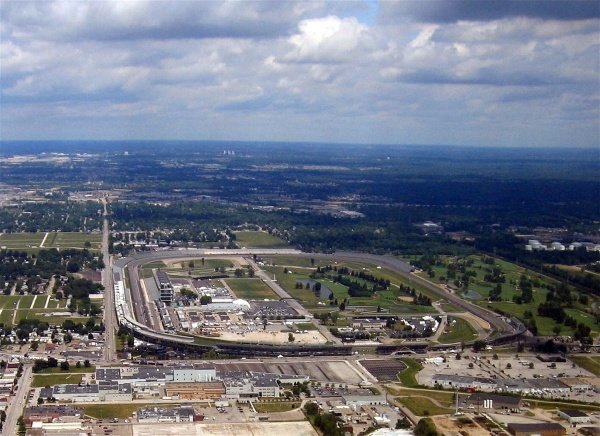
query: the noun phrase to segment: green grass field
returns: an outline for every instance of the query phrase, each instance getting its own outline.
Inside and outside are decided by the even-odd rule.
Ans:
[[[401,397],[397,398],[397,401],[404,405],[413,413],[418,416],[425,416],[442,415],[451,413],[454,409],[439,406],[434,403],[429,399],[425,397],[415,396],[414,395],[409,397]]]
[[[101,242],[101,233],[63,232],[49,232],[48,237],[44,240],[46,232],[38,232],[36,233],[13,233],[0,235],[0,246],[12,249],[32,249],[39,248],[43,240],[44,242],[43,248],[76,248],[81,249],[85,248],[85,242],[90,242],[91,246],[89,249],[94,250],[99,250]]]
[[[70,361],[71,365],[68,371],[64,371],[60,369],[60,367],[45,368],[34,374],[39,375],[61,374],[64,375],[72,374],[95,373],[96,367],[92,365],[87,368],[83,366],[77,368],[74,361]]]
[[[41,232],[37,233],[14,233],[0,234],[0,247],[5,247],[9,249],[21,249],[34,248],[39,247],[41,243],[45,236],[45,232]]]
[[[254,407],[258,413],[273,413],[290,411],[299,407],[301,403],[297,402],[292,402],[286,401],[284,402],[272,402],[274,403],[266,402],[262,403],[260,402],[254,403]]]
[[[53,386],[59,384],[79,384],[82,379],[82,374],[58,374],[42,375],[34,374],[31,387],[40,387]]]
[[[579,366],[588,371],[599,377],[600,377],[600,356],[570,356],[569,359]]]
[[[85,248],[86,242],[90,242],[90,247],[86,247],[91,250],[100,250],[101,246],[101,233],[68,232],[57,232],[50,242],[50,234],[43,247],[50,248],[76,248],[81,249]]]
[[[162,261],[153,261],[142,265],[141,269],[151,269],[166,268],[166,264]]]
[[[225,280],[226,282],[239,299],[279,299],[278,295],[262,280],[257,278],[246,278],[248,279],[240,278],[231,278]]]
[[[36,300],[35,298],[34,306],[32,306],[36,309],[44,309],[49,296],[47,295],[39,295],[38,295]],[[50,304],[52,300],[50,300],[49,304]]]
[[[251,247],[258,248],[278,248],[287,247],[288,245],[284,240],[265,232],[254,231],[235,232],[237,246],[249,248]]]
[[[403,370],[398,374],[398,378],[401,384],[406,387],[417,387],[419,386],[416,379],[416,374],[424,368],[419,362],[413,359],[409,358],[400,359],[403,363],[407,365],[407,369]]]
[[[165,404],[157,403],[122,403],[120,404],[98,404],[82,405],[81,407],[86,415],[98,419],[110,419],[114,418],[123,419],[131,418],[133,413],[137,411],[139,408],[151,406],[166,407],[177,407],[170,403]]]
[[[436,310],[429,306],[421,306],[412,304],[399,299],[400,295],[396,287],[392,286],[389,290],[379,292],[371,297],[359,298],[357,297],[349,297],[347,287],[327,279],[318,279],[322,284],[328,287],[333,291],[335,298],[341,301],[348,297],[350,302],[350,306],[369,306],[372,310],[376,310],[378,306],[393,313],[432,313]],[[268,266],[263,269],[275,275],[278,282],[291,296],[301,301],[304,306],[311,309],[322,308],[318,303],[321,302],[328,303],[328,299],[320,299],[311,289],[296,289],[296,283],[303,280],[310,280],[309,275],[312,271],[303,267],[300,268],[288,267],[288,273],[284,273],[284,267],[278,266]],[[384,270],[375,270],[379,277],[387,278],[389,273]]]
[[[468,271],[476,272],[476,276],[471,279],[468,289],[478,292],[483,297],[475,302],[485,308],[496,308],[523,320],[525,311],[532,311],[538,330],[538,335],[549,336],[555,335],[554,329],[556,326],[560,327],[560,334],[572,336],[574,329],[557,323],[552,319],[537,315],[537,307],[546,300],[547,291],[544,286],[558,284],[556,280],[500,259],[494,259],[494,264],[500,267],[505,277],[505,281],[502,285],[502,301],[488,303],[489,292],[496,284],[484,281],[485,275],[492,266],[484,263],[481,256],[473,255],[467,258],[473,260],[473,264],[467,267]],[[518,287],[519,278],[523,274],[539,281],[539,286],[533,286],[533,302],[526,304],[517,304],[512,301],[512,297],[519,294]],[[593,318],[580,309],[584,309],[577,304],[572,308],[564,310],[579,323],[583,323],[592,329],[592,336],[598,336],[600,332],[600,327],[595,323]],[[447,276],[447,265],[455,259],[449,256],[442,256],[443,265],[439,265],[432,268],[435,273],[434,277],[429,277],[427,273],[419,273],[425,278],[435,283],[445,283],[443,278]],[[462,274],[457,273],[457,277]]]
[[[293,266],[310,268],[319,266],[323,266],[327,263],[322,260],[314,257],[314,266],[312,262],[311,264],[311,259],[307,257],[297,256],[276,256],[264,258],[267,264],[285,266]]]
[[[448,331],[441,334],[439,338],[439,342],[444,344],[462,342],[466,342],[472,340],[476,338],[477,334],[475,330],[466,320],[456,317],[452,317],[456,322],[451,326],[447,327]]]

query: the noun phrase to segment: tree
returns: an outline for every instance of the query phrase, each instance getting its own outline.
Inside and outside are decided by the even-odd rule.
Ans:
[[[81,361],[77,361],[76,364],[76,368],[79,368],[77,369],[81,368],[82,364],[81,365]]]
[[[409,429],[411,426],[410,421],[405,417],[402,419],[397,420],[395,427],[395,429]]]
[[[319,412],[319,407],[317,403],[311,402],[307,402],[304,407],[304,409],[307,415],[312,416],[317,415]]]
[[[486,346],[485,342],[481,340],[478,340],[474,342],[473,347],[473,351],[475,352],[479,352],[484,350]]]
[[[18,419],[17,421],[18,427],[18,431],[17,431],[19,435],[24,435],[26,432],[26,425],[24,421],[22,414]]]
[[[251,279],[252,278],[255,276],[255,271],[252,266],[249,265],[248,268],[248,275]]]
[[[36,341],[32,341],[30,345],[30,351],[37,351],[38,349],[39,343]]]
[[[62,362],[61,361],[60,368],[63,371],[68,371],[70,369],[70,365],[68,361],[66,360]]]
[[[511,363],[507,363],[506,368],[507,369],[512,369],[512,367]]]
[[[345,302],[342,302],[339,307],[340,309],[340,311],[344,311],[346,307],[346,306]]]
[[[293,333],[290,332],[288,335],[288,342],[292,343],[293,342],[295,341],[295,337],[294,337]]]
[[[90,368],[91,365],[89,360],[86,359],[84,362],[84,367],[86,368]]]
[[[206,305],[211,303],[212,301],[212,297],[208,295],[203,295],[200,299],[200,304],[202,305]]]
[[[414,429],[414,436],[437,436],[438,434],[434,422],[429,418],[422,418],[417,424]]]

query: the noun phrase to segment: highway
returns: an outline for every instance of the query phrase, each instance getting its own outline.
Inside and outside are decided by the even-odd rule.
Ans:
[[[118,321],[116,317],[116,312],[114,300],[113,284],[113,276],[112,259],[109,253],[109,228],[107,204],[107,198],[102,199],[103,209],[102,254],[105,267],[102,271],[102,283],[105,289],[104,294],[104,315],[105,335],[104,360],[108,362],[117,360],[115,334],[118,328]]]
[[[15,435],[17,428],[17,419],[21,416],[26,403],[32,379],[32,366],[29,364],[25,364],[23,370],[23,372],[18,382],[19,383],[17,391],[15,395],[11,400],[10,404],[6,412],[6,420],[4,423],[2,434],[5,435]]]

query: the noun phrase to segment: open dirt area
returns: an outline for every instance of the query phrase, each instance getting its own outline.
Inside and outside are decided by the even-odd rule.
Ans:
[[[266,331],[258,330],[241,333],[237,333],[224,330],[219,337],[219,339],[227,341],[238,341],[242,340],[246,342],[267,343],[284,344],[288,343],[288,339],[289,329],[285,331]],[[322,336],[321,332],[311,330],[306,333],[293,333],[294,337],[294,343],[299,344],[323,344],[327,342],[326,338]]]
[[[312,427],[309,422],[305,421],[299,422],[228,423],[211,424],[205,423],[159,424],[137,424],[133,426],[133,436],[153,436],[157,435],[168,436],[177,436],[183,434],[187,436],[203,435],[220,436],[277,436],[284,434],[299,436],[313,436],[317,434]]]
[[[438,417],[432,417],[439,433],[449,436],[460,436],[462,430],[464,432],[470,436],[487,436],[491,433],[474,423],[466,425],[461,425],[457,419],[455,418],[444,416],[440,416]]]

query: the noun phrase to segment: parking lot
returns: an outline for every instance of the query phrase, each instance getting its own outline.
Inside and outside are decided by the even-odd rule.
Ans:
[[[444,363],[423,362],[423,370],[418,373],[417,378],[418,382],[424,385],[433,386],[433,377],[440,374],[488,378],[495,380],[539,380],[540,385],[546,380],[552,381],[564,379],[595,378],[592,374],[570,362],[543,362],[534,355],[514,355],[498,354],[496,359],[491,354],[477,354],[465,353],[460,360],[456,360],[456,354],[446,354]],[[572,391],[565,395],[559,395],[563,398],[584,401],[590,401],[590,392],[582,392]]]
[[[380,381],[392,380],[396,382],[398,373],[407,368],[406,364],[405,364],[399,360],[383,359],[369,359],[359,361],[360,364],[376,378]]]

